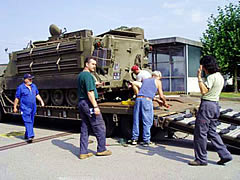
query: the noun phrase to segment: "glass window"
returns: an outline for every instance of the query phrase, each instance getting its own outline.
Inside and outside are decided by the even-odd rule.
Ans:
[[[170,67],[169,63],[157,63],[156,70],[159,70],[162,74],[163,77],[169,77],[170,75],[170,70],[169,72],[170,68],[168,67]]]
[[[151,68],[152,66],[152,61],[153,63],[152,55],[154,54],[150,53],[148,55],[148,64]]]
[[[170,56],[166,54],[159,54],[158,52],[157,57],[157,62],[169,62],[169,60]]]
[[[148,60],[149,64],[152,64],[152,60],[153,62],[152,57],[152,53],[149,53],[148,56]]]
[[[155,47],[155,51],[153,51],[154,55],[154,57],[153,55],[154,61],[152,61],[152,63],[154,62],[154,70],[158,70],[162,72],[163,80],[162,78],[163,90],[166,91],[184,91],[185,89],[185,73],[186,75],[185,68],[184,45],[170,45],[160,47]]]
[[[184,61],[184,56],[172,56],[173,62],[175,62]]]
[[[172,65],[172,76],[180,76],[184,78],[185,72],[185,63],[183,62],[174,62]]]
[[[188,48],[188,76],[191,77],[195,77],[197,76],[197,72],[200,64],[201,48],[192,46],[189,45]]]
[[[170,87],[169,78],[164,79],[166,78],[162,79],[161,82],[162,80],[162,87],[163,91],[170,91]]]
[[[171,82],[172,84],[172,91],[184,91],[185,90],[184,87],[184,79],[182,78],[173,78]]]

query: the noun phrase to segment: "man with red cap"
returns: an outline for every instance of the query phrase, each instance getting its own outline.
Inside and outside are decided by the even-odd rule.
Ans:
[[[150,73],[148,71],[144,70],[140,70],[140,69],[137,65],[133,65],[135,66],[132,66],[131,70],[135,75],[136,73],[136,81],[130,82],[132,83],[132,87],[134,92],[134,95],[137,95],[138,94],[140,87],[141,89],[142,81],[145,79],[147,79],[152,77]]]

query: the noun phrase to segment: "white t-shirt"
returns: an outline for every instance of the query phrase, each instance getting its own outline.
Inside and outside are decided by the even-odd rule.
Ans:
[[[144,78],[145,79],[150,78],[152,77],[150,73],[148,71],[144,70],[140,70],[139,74],[136,76],[136,81],[142,82]]]
[[[211,101],[219,101],[219,97],[224,85],[224,79],[222,75],[220,74],[222,73],[217,72],[213,74],[210,74],[207,78],[206,82],[204,82],[208,89],[209,89],[208,93],[206,93],[206,94],[202,96],[202,100],[203,99]]]

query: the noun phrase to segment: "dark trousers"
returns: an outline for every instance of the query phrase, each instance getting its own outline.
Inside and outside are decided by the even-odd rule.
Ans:
[[[207,140],[209,139],[216,150],[220,158],[227,158],[225,159],[231,158],[231,154],[230,153],[227,149],[218,133],[216,132],[217,122],[218,119],[220,114],[218,102],[217,102],[202,100],[199,109],[196,120],[194,132],[194,142],[195,160],[200,162],[203,163],[207,163]]]
[[[93,132],[97,139],[98,144],[97,148],[97,152],[102,152],[106,150],[106,130],[105,123],[103,119],[101,113],[100,115],[96,115],[94,114],[92,105],[89,100],[85,99],[81,99],[83,100],[80,100],[78,105],[81,119],[82,119],[81,129],[80,146],[80,154],[87,154],[88,152],[88,140],[89,134],[91,131]]]

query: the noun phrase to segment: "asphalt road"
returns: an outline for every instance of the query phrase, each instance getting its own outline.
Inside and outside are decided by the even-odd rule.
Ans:
[[[40,180],[71,180],[84,179],[88,180],[103,179],[103,180],[110,179],[175,179],[193,180],[196,179],[223,179],[240,180],[240,163],[239,150],[231,150],[234,160],[224,166],[217,165],[216,162],[219,158],[216,152],[209,145],[208,157],[209,161],[208,166],[200,167],[190,167],[187,162],[194,159],[193,143],[191,135],[184,139],[170,139],[162,140],[152,147],[144,147],[139,145],[124,147],[118,143],[119,139],[115,138],[107,138],[107,148],[113,152],[113,156],[103,157],[94,156],[88,159],[82,160],[78,159],[79,153],[79,133],[75,133],[69,135],[35,143],[25,145],[2,151],[0,151],[0,180],[25,180],[29,179]],[[20,142],[24,142],[23,137],[24,127],[19,119],[7,119],[7,123],[0,123],[0,147],[11,144]],[[66,127],[66,122],[49,122],[43,121],[35,126],[35,130],[36,138],[40,138],[57,134],[67,131],[73,127],[77,130],[80,126],[79,122],[68,123]],[[224,101],[220,103],[222,107],[230,107],[240,111],[240,102],[228,102]],[[89,144],[89,150],[95,153],[97,144],[95,137],[90,136],[93,143]],[[187,136],[183,133],[176,133],[179,138]]]

